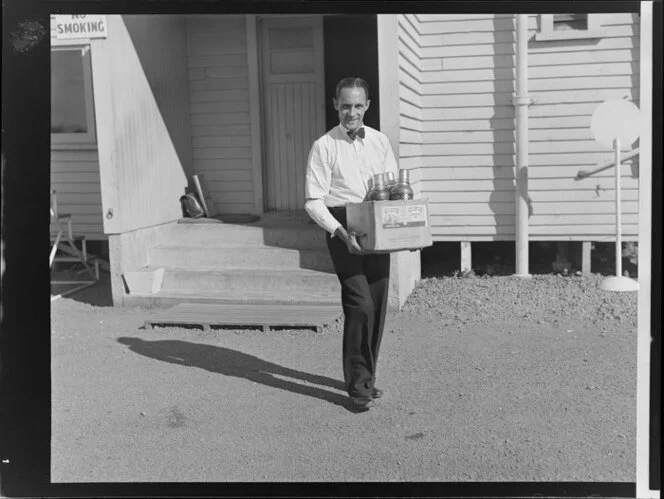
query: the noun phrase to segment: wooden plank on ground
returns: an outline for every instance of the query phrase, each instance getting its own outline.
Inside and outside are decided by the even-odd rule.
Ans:
[[[301,304],[293,305],[265,304],[218,304],[184,303],[167,310],[162,311],[145,321],[145,326],[149,329],[158,324],[179,325],[195,325],[202,326],[204,330],[209,330],[211,326],[257,326],[266,331],[271,327],[304,327],[313,328],[320,332],[322,328],[334,321],[342,315],[342,309],[336,305],[305,305]]]

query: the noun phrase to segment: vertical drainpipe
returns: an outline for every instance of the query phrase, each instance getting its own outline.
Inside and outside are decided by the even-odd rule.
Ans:
[[[529,269],[528,262],[529,258],[528,205],[528,107],[531,101],[528,95],[528,75],[527,71],[528,63],[528,14],[517,14],[516,33],[516,94],[513,102],[516,107],[516,238],[516,276],[529,276]]]

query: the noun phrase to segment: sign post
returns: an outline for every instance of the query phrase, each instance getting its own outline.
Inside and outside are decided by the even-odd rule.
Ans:
[[[594,112],[591,119],[591,130],[595,139],[608,148],[614,147],[615,159],[615,183],[616,227],[615,231],[616,237],[615,259],[616,265],[616,275],[605,279],[600,284],[600,288],[609,291],[638,291],[638,282],[622,275],[622,252],[621,217],[621,145],[631,145],[640,135],[640,121],[639,110],[632,102],[625,100],[604,101]]]

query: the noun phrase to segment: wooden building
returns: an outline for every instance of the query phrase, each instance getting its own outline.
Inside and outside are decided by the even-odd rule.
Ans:
[[[395,15],[185,15],[104,15],[105,34],[98,38],[58,39],[58,18],[52,20],[52,95],[53,101],[51,179],[61,210],[72,213],[76,232],[91,239],[109,239],[115,304],[130,303],[123,276],[131,272],[154,272],[149,248],[165,244],[164,238],[183,238],[171,231],[182,214],[179,200],[193,174],[203,174],[217,209],[223,214],[252,214],[268,218],[301,216],[304,199],[303,181],[308,150],[315,139],[337,123],[332,103],[334,84],[343,76],[360,75],[370,83],[372,105],[365,122],[388,135],[401,167],[409,169],[416,192],[430,199],[430,218],[435,241],[494,241],[515,239],[515,15],[505,14],[403,14]],[[606,99],[628,99],[639,105],[640,19],[637,13],[529,15],[528,69],[529,117],[529,234],[532,241],[612,241],[615,234],[613,169],[582,179],[577,179],[578,170],[592,168],[614,156],[594,139],[589,128],[592,112]],[[638,155],[621,167],[623,240],[638,239]],[[393,304],[400,307],[420,277],[419,254],[406,252],[393,255]],[[236,237],[230,231],[219,238]]]

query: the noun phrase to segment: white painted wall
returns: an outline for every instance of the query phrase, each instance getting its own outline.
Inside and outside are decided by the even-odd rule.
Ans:
[[[183,19],[178,16],[144,15],[119,16],[110,14],[107,18],[109,38],[91,40],[91,52],[104,226],[106,234],[116,234],[142,229],[177,220],[182,214],[179,198],[185,191],[190,165],[190,136],[187,75]],[[113,216],[106,216],[113,209]]]

